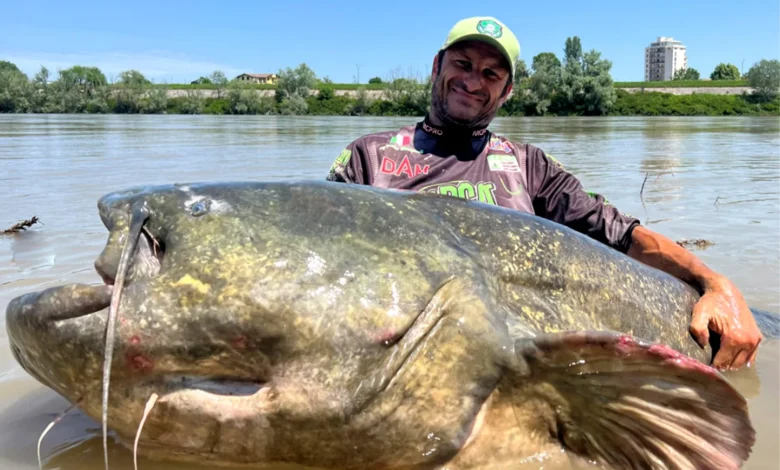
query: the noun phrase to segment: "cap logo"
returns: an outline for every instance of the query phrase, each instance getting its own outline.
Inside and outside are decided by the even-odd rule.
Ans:
[[[497,39],[502,36],[502,28],[499,24],[492,20],[482,20],[477,24],[476,28],[479,33],[487,35]]]

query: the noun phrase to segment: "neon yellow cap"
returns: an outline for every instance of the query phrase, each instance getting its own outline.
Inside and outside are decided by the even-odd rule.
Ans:
[[[505,57],[510,64],[512,77],[514,77],[516,70],[516,63],[519,58],[520,52],[520,45],[514,33],[504,24],[494,17],[473,17],[461,20],[455,24],[450,31],[444,44],[440,50],[444,50],[458,42],[466,40],[476,40],[483,41],[496,47]]]

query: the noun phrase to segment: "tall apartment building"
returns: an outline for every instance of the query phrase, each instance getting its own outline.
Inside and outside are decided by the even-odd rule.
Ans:
[[[675,72],[682,68],[687,68],[686,48],[681,42],[669,37],[660,36],[650,46],[645,49],[645,81],[657,81],[672,80]]]

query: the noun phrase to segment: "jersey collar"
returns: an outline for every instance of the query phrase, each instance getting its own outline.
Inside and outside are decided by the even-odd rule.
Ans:
[[[449,140],[450,139],[456,139],[464,137],[464,136],[434,125],[430,121],[428,116],[426,115],[423,121],[419,123],[418,127],[424,132],[430,136]],[[469,138],[475,139],[479,139],[485,136],[488,131],[487,127],[472,130],[470,133]]]

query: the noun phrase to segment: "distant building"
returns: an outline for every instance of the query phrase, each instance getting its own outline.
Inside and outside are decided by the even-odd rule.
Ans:
[[[278,78],[276,74],[261,74],[245,73],[237,76],[235,80],[239,81],[250,82],[260,84],[275,84]]]
[[[687,63],[686,48],[681,42],[670,37],[664,37],[662,36],[645,49],[645,81],[659,81],[672,80],[675,72],[680,69],[687,68]]]

